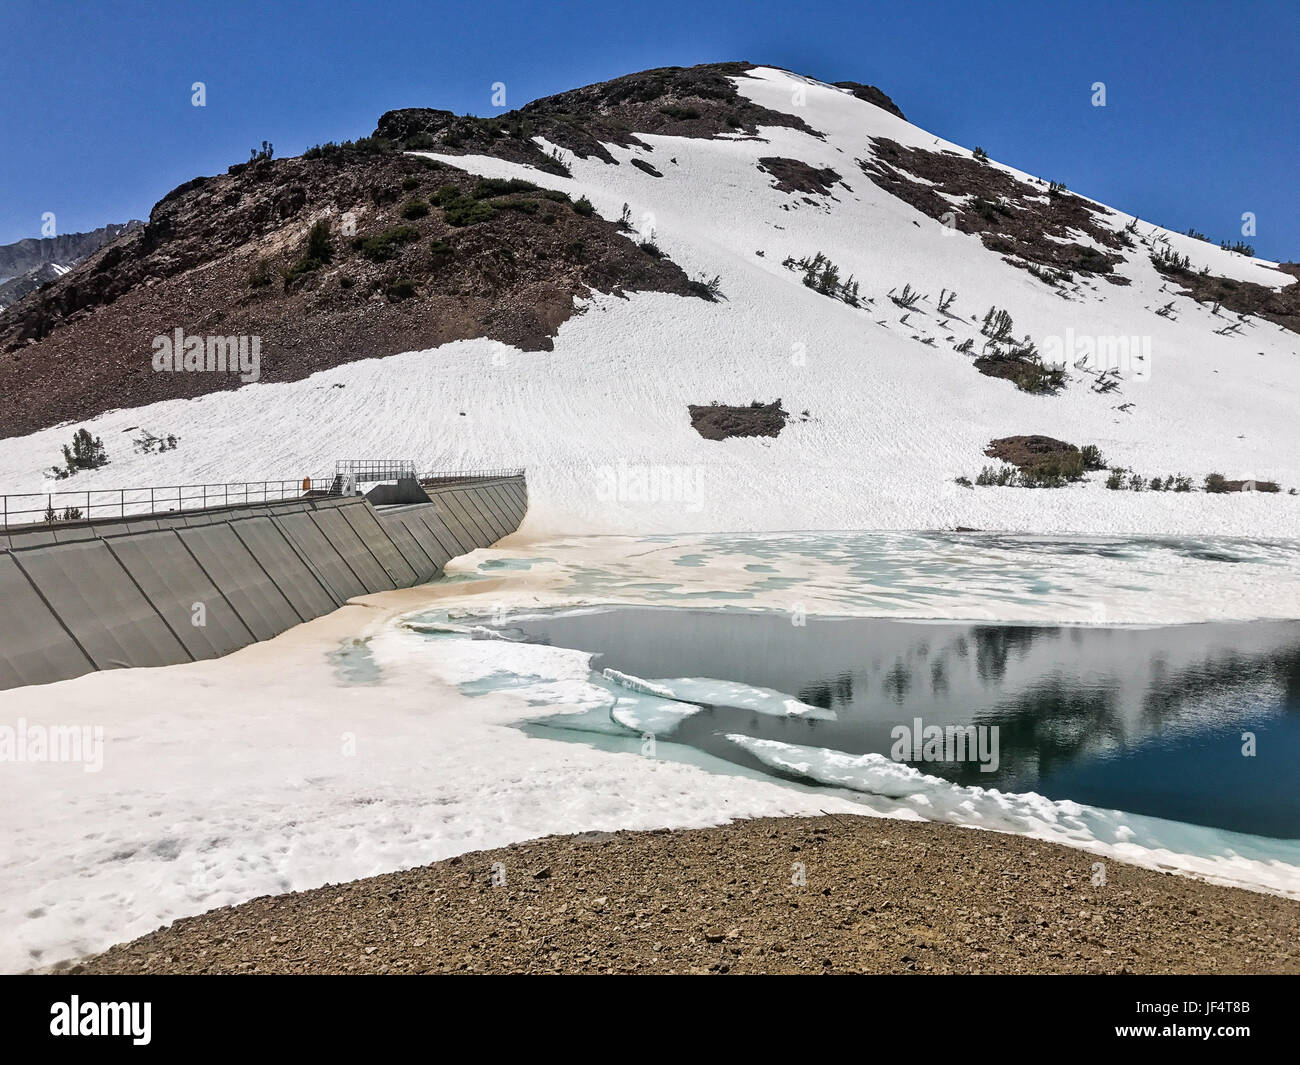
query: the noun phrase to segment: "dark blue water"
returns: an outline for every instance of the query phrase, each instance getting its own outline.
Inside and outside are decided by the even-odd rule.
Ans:
[[[925,724],[998,726],[999,766],[987,773],[973,760],[909,762],[924,772],[957,783],[1047,796],[1189,823],[1287,839],[1300,838],[1300,622],[1261,622],[1133,628],[1067,627],[811,618],[798,627],[783,613],[643,608],[544,614],[509,626],[527,640],[594,652],[593,669],[611,668],[641,678],[711,678],[773,689],[834,712],[834,720],[771,716],[713,702],[682,722],[670,739],[771,773],[725,737],[729,732],[856,754],[891,754],[893,728],[921,719]],[[1243,755],[1246,734],[1254,735],[1254,756]]]

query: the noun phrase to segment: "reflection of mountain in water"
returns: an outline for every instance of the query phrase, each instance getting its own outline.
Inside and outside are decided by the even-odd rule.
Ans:
[[[1300,725],[1300,623],[1267,622],[1114,629],[809,618],[803,627],[775,614],[630,608],[536,617],[519,626],[529,638],[596,653],[593,665],[647,678],[705,677],[786,691],[806,703],[836,712],[834,721],[774,717],[715,706],[685,721],[673,738],[751,765],[723,736],[729,732],[847,752],[888,754],[894,726],[975,724],[999,727],[1000,766],[986,774],[977,763],[926,763],[918,768],[956,783],[1018,791],[1040,790],[1064,775],[1077,781],[1080,768],[1131,758],[1144,765],[1148,747],[1185,751],[1212,738],[1241,762],[1235,746],[1243,729],[1261,729],[1284,717]],[[1174,760],[1130,784],[1168,792],[1182,787]],[[1221,762],[1199,764],[1197,773],[1209,783],[1245,768]],[[1261,783],[1276,765],[1249,767]]]

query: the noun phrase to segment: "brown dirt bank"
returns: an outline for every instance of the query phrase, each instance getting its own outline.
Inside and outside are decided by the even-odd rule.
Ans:
[[[546,972],[579,973],[1300,973],[1300,903],[1107,861],[1105,886],[1092,886],[1094,854],[1025,838],[931,823],[838,816],[750,820],[718,828],[551,837],[341,885],[255,900],[181,921],[71,967],[72,973],[447,973]],[[792,884],[798,862],[805,871],[806,885]],[[493,887],[494,868],[506,883]]]

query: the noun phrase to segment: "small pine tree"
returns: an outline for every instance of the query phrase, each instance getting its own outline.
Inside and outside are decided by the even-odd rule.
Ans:
[[[838,290],[839,282],[839,268],[828,260],[822,269],[816,285],[817,290],[824,294],[833,294]]]
[[[322,263],[328,263],[332,261],[333,255],[333,244],[328,220],[321,219],[314,224],[309,232],[307,253],[307,257]]]
[[[1093,444],[1087,444],[1082,447],[1081,454],[1084,470],[1094,471],[1106,468],[1106,462],[1099,448]]]
[[[923,296],[920,293],[911,289],[910,283],[905,283],[902,292],[895,295],[891,289],[890,298],[897,306],[906,310],[912,310]]]
[[[107,464],[109,460],[101,438],[91,436],[88,430],[83,428],[76,431],[71,446],[63,445],[64,467],[52,467],[53,474],[61,479],[71,476],[81,470],[96,469]]]
[[[1013,319],[1006,310],[999,309],[995,306],[991,306],[984,319],[981,332],[989,338],[991,342],[997,343],[1010,342],[1012,337]]]

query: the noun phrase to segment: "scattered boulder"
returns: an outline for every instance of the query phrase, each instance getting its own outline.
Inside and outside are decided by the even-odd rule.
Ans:
[[[652,165],[644,160],[638,158],[634,158],[630,160],[632,166],[655,178],[659,178],[664,175]]]

